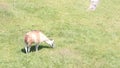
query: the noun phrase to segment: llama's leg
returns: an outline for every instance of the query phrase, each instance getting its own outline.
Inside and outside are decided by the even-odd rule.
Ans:
[[[37,43],[36,45],[36,51],[38,51],[38,49],[39,45]]]
[[[26,44],[25,48],[25,52],[28,53],[27,46]]]
[[[31,46],[28,47],[28,52],[30,52],[30,50]]]

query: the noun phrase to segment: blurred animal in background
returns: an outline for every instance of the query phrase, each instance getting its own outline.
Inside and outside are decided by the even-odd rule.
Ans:
[[[99,0],[90,0],[90,4],[88,10],[92,10],[93,12],[95,10],[99,2]]]
[[[25,34],[24,39],[24,41],[26,45],[25,44],[25,49],[26,53],[30,52],[30,51],[31,46],[34,42],[36,46],[35,48],[37,52],[38,50],[39,43],[44,42],[45,42],[51,46],[53,49],[54,45],[54,40],[50,39],[46,36],[40,31],[36,30],[32,30],[34,31],[31,31]]]

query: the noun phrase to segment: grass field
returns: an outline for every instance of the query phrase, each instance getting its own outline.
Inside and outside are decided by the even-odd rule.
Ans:
[[[100,0],[100,2],[96,10],[92,12],[88,11],[87,10],[87,9],[89,5],[89,0],[0,0],[0,68],[120,68],[120,11],[120,0]],[[30,31],[32,30],[40,30],[44,32],[49,38],[51,38],[55,40],[55,45],[56,45],[54,49],[51,48],[45,43],[40,44],[38,53],[37,51],[36,53],[33,46],[31,51],[29,54],[25,54],[24,51],[24,43],[23,39],[26,32]]]

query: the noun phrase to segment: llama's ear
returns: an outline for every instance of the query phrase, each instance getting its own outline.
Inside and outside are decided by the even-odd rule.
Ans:
[[[52,39],[48,39],[51,40],[52,42]]]
[[[50,40],[54,42],[53,38],[52,40],[51,38]]]

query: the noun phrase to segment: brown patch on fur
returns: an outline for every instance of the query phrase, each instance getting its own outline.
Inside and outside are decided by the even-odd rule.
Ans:
[[[38,44],[40,41],[40,33],[42,32],[35,30],[32,31],[27,33],[26,34],[24,38],[25,43],[30,46],[30,44],[31,46],[33,42],[34,43]],[[37,38],[34,40],[34,37],[31,35],[33,35]]]
[[[27,45],[31,45],[33,43],[32,39],[29,35],[25,35],[24,40]]]

